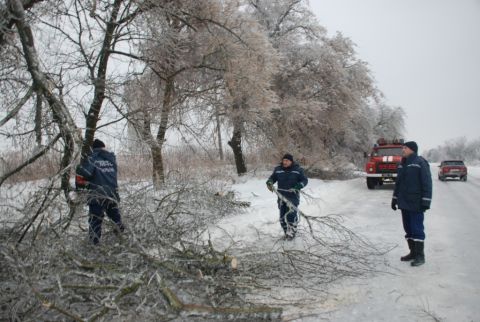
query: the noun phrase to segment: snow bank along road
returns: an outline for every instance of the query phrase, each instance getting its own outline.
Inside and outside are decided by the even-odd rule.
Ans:
[[[328,300],[311,311],[318,316],[303,319],[303,321],[316,321],[323,319],[334,321],[432,321],[436,319],[444,321],[480,321],[480,167],[470,167],[468,182],[451,181],[441,182],[437,179],[437,165],[431,165],[434,191],[432,209],[426,213],[426,265],[414,268],[398,259],[407,252],[401,220],[400,211],[391,211],[390,204],[393,186],[385,186],[373,191],[367,189],[363,178],[345,181],[331,181],[311,180],[305,191],[318,199],[308,203],[302,200],[301,209],[310,215],[334,213],[344,216],[347,225],[357,233],[367,238],[376,245],[395,247],[385,256],[390,274],[379,274],[363,279],[352,279],[344,280],[333,286]],[[252,205],[247,213],[224,220],[220,225],[237,239],[250,240],[255,238],[255,228],[281,237],[275,196],[267,191],[264,179],[250,179],[233,187],[242,199],[250,201]]]

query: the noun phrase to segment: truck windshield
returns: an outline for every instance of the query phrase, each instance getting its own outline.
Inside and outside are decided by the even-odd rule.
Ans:
[[[398,148],[379,148],[373,151],[372,155],[375,156],[401,156],[402,154],[402,148],[400,147]]]

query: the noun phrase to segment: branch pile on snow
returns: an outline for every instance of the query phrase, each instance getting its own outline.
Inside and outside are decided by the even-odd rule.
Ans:
[[[89,244],[86,237],[87,233],[86,216],[80,210],[64,231],[68,211],[59,198],[55,201],[48,198],[47,207],[41,207],[36,220],[32,216],[31,208],[40,195],[52,197],[51,189],[46,188],[32,195],[32,199],[25,202],[26,218],[13,227],[5,228],[2,233],[0,284],[2,308],[0,312],[1,319],[29,321],[38,320],[57,320],[68,319],[78,321],[105,319],[131,319],[152,320],[171,319],[188,316],[207,316],[222,320],[233,317],[276,319],[280,316],[281,309],[246,303],[238,293],[234,275],[238,274],[234,258],[213,248],[211,244],[200,238],[206,226],[235,211],[245,205],[237,205],[231,197],[218,195],[208,183],[191,184],[183,182],[174,182],[160,192],[149,185],[139,187],[122,201],[122,210],[127,229],[124,234],[116,236],[109,221],[104,220],[104,231],[99,248]],[[25,230],[25,223],[30,223],[31,229]]]
[[[4,207],[1,212],[23,213],[26,217],[3,227],[1,235],[0,258],[2,265],[0,272],[0,298],[3,305],[0,311],[1,319],[29,321],[38,320],[66,320],[84,321],[129,319],[154,320],[191,318],[217,320],[239,319],[276,320],[281,317],[286,296],[277,291],[283,289],[304,290],[304,294],[290,304],[295,305],[313,295],[312,291],[326,292],[326,284],[343,277],[361,275],[373,271],[369,256],[375,251],[370,245],[343,226],[336,216],[309,217],[310,228],[301,232],[300,246],[279,241],[269,246],[262,242],[255,246],[249,245],[221,248],[208,238],[208,228],[218,224],[220,219],[239,214],[247,204],[237,201],[233,193],[219,193],[219,183],[183,180],[180,176],[170,180],[163,190],[158,190],[146,183],[131,184],[121,203],[122,214],[127,228],[125,234],[115,235],[113,225],[105,219],[100,247],[88,244],[86,211],[78,209],[73,218],[69,218],[69,209],[64,202],[60,187],[51,183],[31,194],[28,189],[19,193],[26,198],[23,205]]]

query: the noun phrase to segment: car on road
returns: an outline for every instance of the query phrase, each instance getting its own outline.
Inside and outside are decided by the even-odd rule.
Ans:
[[[448,178],[457,178],[463,181],[467,181],[467,168],[463,161],[459,160],[444,160],[439,164],[438,179],[444,182]]]

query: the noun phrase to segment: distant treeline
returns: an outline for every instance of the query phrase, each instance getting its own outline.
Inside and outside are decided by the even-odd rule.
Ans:
[[[469,141],[464,137],[460,137],[453,139],[449,140],[437,147],[426,151],[423,155],[427,159],[431,162],[439,162],[446,159],[454,159],[463,160],[469,162],[480,162],[480,137],[476,139]]]

